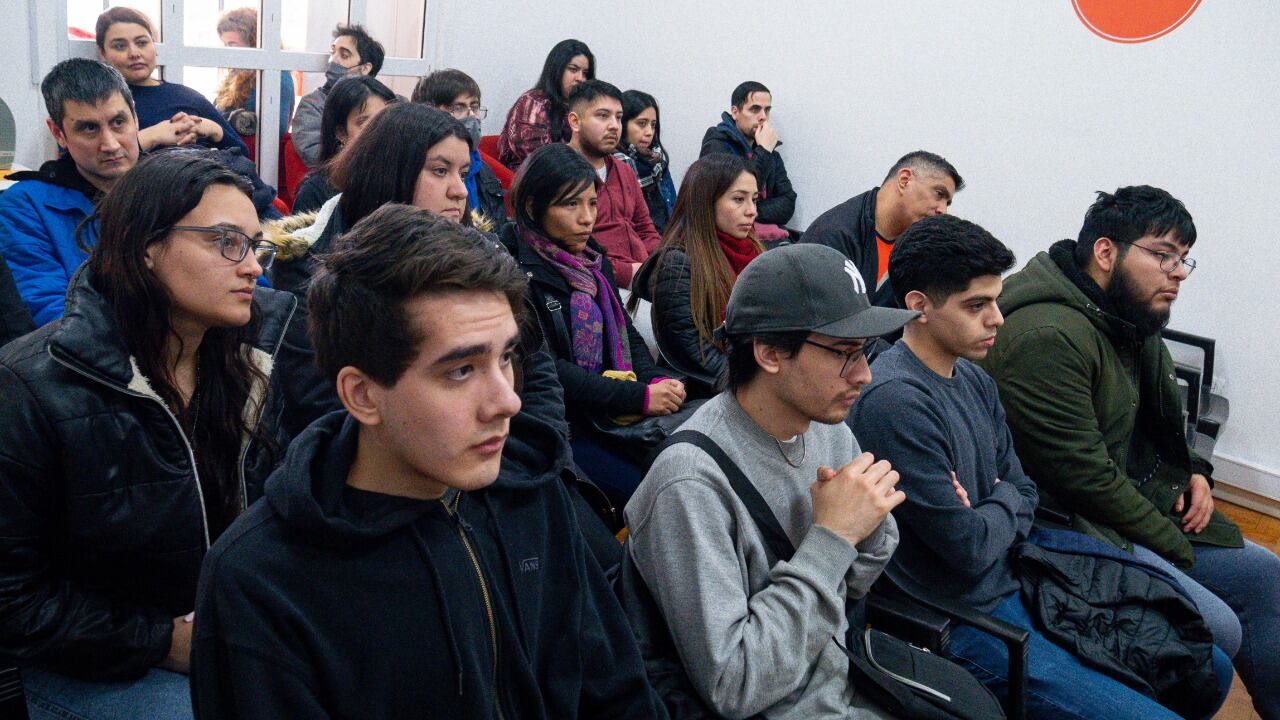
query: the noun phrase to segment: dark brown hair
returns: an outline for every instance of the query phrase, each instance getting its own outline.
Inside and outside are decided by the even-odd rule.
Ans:
[[[470,136],[463,125],[449,114],[436,108],[416,103],[395,103],[379,113],[364,129],[356,140],[347,144],[335,158],[330,176],[336,187],[342,191],[340,206],[345,222],[355,224],[386,203],[412,203],[414,190],[430,148],[448,137],[456,137],[471,146]]]
[[[691,316],[698,333],[700,350],[711,341],[712,332],[722,321],[735,278],[717,238],[716,201],[729,190],[740,175],[745,172],[752,176],[754,189],[755,170],[739,156],[725,153],[711,153],[692,164],[684,177],[656,258],[651,262],[662,263],[662,257],[671,248],[680,248],[688,258],[690,271],[689,302]],[[657,273],[651,273],[650,297],[656,290]],[[633,294],[627,308],[634,313],[639,297]],[[752,234],[751,239],[759,250],[763,251]]]
[[[96,20],[95,31],[95,41],[100,51],[105,51],[105,37],[107,32],[112,25],[120,23],[131,23],[143,26],[154,41],[155,37],[155,31],[150,21],[145,14],[132,8],[120,6],[111,8],[101,13]]]
[[[512,256],[480,232],[424,210],[401,204],[384,204],[335,241],[332,252],[318,259],[321,265],[311,281],[307,297],[310,314],[310,334],[320,369],[333,380],[344,366],[356,367],[383,387],[393,386],[414,360],[425,337],[406,312],[406,302],[425,295],[454,291],[489,291],[503,294],[519,321],[527,282]]]

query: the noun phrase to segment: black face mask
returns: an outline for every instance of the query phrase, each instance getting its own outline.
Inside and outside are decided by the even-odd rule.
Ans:
[[[1148,337],[1157,333],[1167,325],[1170,319],[1170,310],[1160,311],[1153,310],[1149,303],[1138,296],[1138,290],[1127,271],[1122,266],[1115,269],[1105,293],[1106,298],[1116,315],[1135,326],[1140,337]]]

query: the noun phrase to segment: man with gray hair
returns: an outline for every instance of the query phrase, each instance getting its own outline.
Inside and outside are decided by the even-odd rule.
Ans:
[[[964,181],[954,166],[941,156],[924,150],[918,150],[901,157],[888,172],[881,185],[849,199],[820,215],[802,236],[801,242],[826,245],[839,251],[860,269],[874,304],[885,307],[898,307],[888,276],[888,259],[894,242],[911,224],[924,217],[946,213],[955,194],[964,188]]]
[[[91,212],[97,199],[136,164],[139,155],[138,124],[132,95],[121,74],[112,67],[96,60],[73,58],[57,64],[43,79],[41,88],[48,113],[47,128],[64,152],[58,159],[44,163],[38,171],[18,172],[9,177],[18,182],[0,196],[0,254],[9,265],[20,297],[38,326],[62,317],[67,286],[71,276],[87,256],[86,250],[96,239],[96,225],[85,225],[78,242],[77,229]]]

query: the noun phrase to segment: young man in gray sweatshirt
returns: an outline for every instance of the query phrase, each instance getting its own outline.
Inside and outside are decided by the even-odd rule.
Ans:
[[[1028,653],[1028,717],[1082,720],[1089,718],[1174,718],[1178,716],[1138,691],[1085,666],[1077,657],[1035,630],[1023,602],[1010,550],[1029,535],[1038,499],[1035,483],[1025,474],[1015,452],[994,381],[972,361],[984,358],[1004,320],[996,303],[1002,287],[1001,275],[1015,264],[1012,252],[980,226],[948,214],[918,220],[895,242],[889,265],[889,278],[901,306],[920,312],[920,317],[906,326],[902,339],[875,359],[875,379],[864,391],[849,421],[864,446],[878,456],[889,457],[900,474],[906,501],[894,510],[903,540],[885,571],[893,581],[913,594],[957,599],[1032,632]],[[952,656],[1001,697],[1007,690],[1007,652],[1001,642],[967,626],[954,628],[949,647]]]
[[[848,659],[838,645],[847,633],[846,600],[864,596],[899,542],[897,528],[889,511],[904,500],[890,463],[861,452],[844,421],[860,390],[872,377],[861,351],[865,340],[901,328],[915,312],[871,306],[859,270],[836,250],[820,245],[790,245],[762,254],[737,278],[718,336],[727,347],[729,389],[706,403],[681,427],[707,434],[742,471],[769,506],[796,550],[784,563],[771,556],[757,527],[720,468],[704,451],[686,443],[670,446],[658,457],[626,508],[631,555],[668,623],[685,668],[698,694],[719,714],[738,718],[760,713],[769,718],[877,718],[886,716],[854,693],[848,679]]]

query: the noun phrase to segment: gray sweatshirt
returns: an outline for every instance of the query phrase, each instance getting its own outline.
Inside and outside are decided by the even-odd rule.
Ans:
[[[774,439],[753,422],[729,391],[710,400],[681,427],[705,433],[725,450],[760,492],[797,550],[791,560],[774,565],[754,521],[712,459],[694,445],[680,444],[661,452],[626,508],[630,553],[670,625],[680,657],[696,690],[718,713],[734,719],[760,713],[769,718],[874,718],[889,717],[854,695],[848,680],[848,660],[834,639],[843,641],[848,628],[844,599],[864,596],[899,542],[892,515],[856,547],[826,528],[814,525],[810,490],[821,464],[838,469],[860,453],[848,426],[815,424],[785,449],[794,462],[804,450],[800,469],[787,464]]]
[[[901,340],[875,359],[872,383],[863,389],[849,423],[870,453],[887,458],[900,473],[899,487],[907,499],[892,512],[899,522],[903,540],[886,571],[895,582],[914,594],[957,599],[988,612],[1006,596],[1020,589],[1009,555],[1013,546],[1028,536],[1039,494],[1033,481],[1025,474],[1016,454],[994,381],[978,366],[962,358],[956,362],[952,378],[944,378],[926,367]],[[971,507],[965,507],[951,485],[951,471],[966,491]]]

